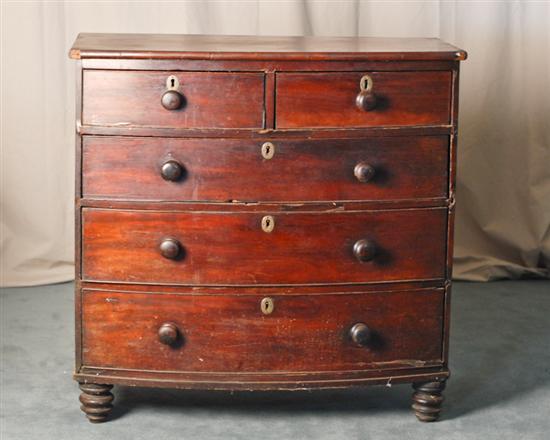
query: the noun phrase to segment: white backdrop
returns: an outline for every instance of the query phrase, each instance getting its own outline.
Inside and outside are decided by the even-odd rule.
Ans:
[[[227,34],[439,37],[468,51],[469,59],[462,64],[461,86],[457,228],[455,254],[455,278],[475,280],[514,277],[529,273],[548,277],[550,262],[550,3],[543,1],[317,1],[296,0],[121,2],[110,1],[22,2],[2,1],[2,91],[0,237],[1,245],[0,282],[4,285],[28,285],[63,281],[73,279],[74,63],[66,57],[69,49],[78,32],[210,33]]]

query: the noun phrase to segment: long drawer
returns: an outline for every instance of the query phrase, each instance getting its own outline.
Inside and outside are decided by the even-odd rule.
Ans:
[[[96,136],[84,136],[83,141],[83,197],[101,198],[172,201],[322,201],[345,200],[393,200],[419,198],[443,198],[447,196],[448,180],[448,136],[408,137],[376,137],[361,139],[297,140],[205,139],[146,138]]]
[[[82,358],[84,366],[127,369],[209,372],[305,372],[357,370],[416,367],[441,363],[442,347],[444,294],[442,289],[344,294],[275,295],[267,298],[261,295],[214,295],[124,293],[86,290],[82,292]],[[265,314],[263,306],[266,300],[271,300],[271,313]]]
[[[102,281],[197,285],[232,285],[354,283],[445,278],[447,208],[375,211],[301,212],[284,213],[131,211],[84,208],[82,218],[82,279],[92,281]]]

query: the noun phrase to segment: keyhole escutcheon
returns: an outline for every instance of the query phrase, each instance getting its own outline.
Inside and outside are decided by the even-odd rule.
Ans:
[[[266,297],[261,300],[260,306],[261,310],[264,315],[268,315],[272,313],[274,309],[274,303],[273,299],[269,297]]]
[[[177,90],[179,87],[179,81],[176,76],[172,75],[170,75],[166,80],[166,88],[169,90]]]
[[[261,223],[262,230],[267,233],[271,233],[274,229],[275,225],[275,220],[273,216],[267,215],[262,218]]]
[[[263,142],[261,149],[261,153],[263,158],[268,160],[272,158],[274,158],[273,157],[275,153],[275,147],[273,143],[269,142],[265,142],[264,144]]]

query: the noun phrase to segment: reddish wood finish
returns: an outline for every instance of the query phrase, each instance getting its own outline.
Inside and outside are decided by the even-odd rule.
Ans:
[[[104,421],[112,406],[111,384],[121,385],[236,390],[333,388],[368,384],[415,383],[414,410],[421,421],[432,421],[439,415],[444,384],[449,375],[448,353],[456,155],[459,62],[467,53],[436,39],[411,39],[80,34],[70,53],[77,63],[76,306],[76,380],[81,383],[83,410],[91,421]],[[276,151],[272,158],[261,157],[261,145],[269,141]],[[174,74],[174,86],[166,80]]]
[[[466,58],[466,52],[435,38],[391,38],[353,37],[323,37],[193,35],[147,34],[96,34],[80,33],[70,51],[70,57],[75,58],[156,59],[243,60],[357,60],[405,61],[410,60],[462,60]]]
[[[226,390],[230,391],[237,390],[296,390],[329,389],[378,384],[390,385],[408,382],[440,381],[449,377],[449,370],[444,367],[431,365],[427,363],[421,367],[394,368],[390,367],[348,371],[330,371],[321,373],[301,372],[288,372],[278,373],[274,372],[248,373],[239,372],[235,373],[224,372],[220,373],[202,372],[127,370],[106,368],[82,367],[74,376],[75,380],[94,383],[103,380],[113,384],[149,387],[191,389]]]
[[[173,201],[293,201],[378,200],[446,197],[448,182],[448,137],[381,137],[353,140],[334,139],[310,141],[272,140],[275,150],[274,158],[267,160],[262,157],[261,146],[265,140],[207,139],[202,140],[166,138],[161,140],[146,138],[85,136],[83,147],[83,197]],[[161,174],[161,166],[169,161],[175,161],[185,169],[184,175],[176,182],[166,181]],[[374,168],[374,176],[366,183],[361,183],[354,174],[356,165],[364,161]]]
[[[266,128],[261,130],[247,129],[198,129],[162,127],[131,127],[77,125],[78,135],[136,136],[153,137],[210,138],[241,139],[269,140],[276,139],[294,139],[298,140],[309,139],[333,139],[337,137],[341,139],[363,139],[369,137],[377,137],[439,135],[450,135],[453,131],[451,125],[438,125],[407,127],[388,126],[384,127],[342,128],[335,129],[321,128],[315,130],[307,129],[290,129],[286,130]]]
[[[211,372],[290,372],[362,370],[385,367],[408,367],[441,362],[441,348],[443,295],[441,290],[425,290],[418,292],[394,292],[347,295],[320,295],[272,296],[275,306],[272,314],[264,316],[259,308],[263,295],[234,296],[216,295],[150,295],[143,293],[83,292],[83,363],[87,366],[130,369]],[[169,347],[158,340],[158,330],[166,322],[174,323],[183,337],[181,343]],[[357,322],[366,322],[372,332],[372,338],[367,347],[358,347],[351,339],[349,331]]]
[[[440,280],[428,280],[393,283],[382,282],[365,284],[348,284],[335,286],[330,284],[305,286],[301,285],[280,285],[264,286],[252,285],[235,287],[231,286],[185,286],[150,284],[135,284],[89,281],[79,281],[80,287],[86,290],[103,290],[124,293],[143,292],[152,294],[165,293],[184,294],[191,293],[204,295],[217,294],[234,295],[238,289],[238,295],[280,295],[331,294],[381,292],[406,291],[414,292],[427,289],[444,289]],[[78,297],[80,297],[80,291],[78,291]]]
[[[190,72],[163,72],[153,71],[147,72],[92,70],[85,70],[84,75],[82,124],[127,127],[138,126],[159,127],[208,128],[262,128],[264,124],[264,73]],[[161,103],[161,97],[167,89],[166,80],[171,75],[176,76],[179,82],[178,92],[184,97],[184,103],[179,110],[166,110]]]
[[[311,212],[345,212],[349,211],[401,209],[448,207],[452,200],[447,199],[435,198],[370,201],[336,201],[314,202],[310,201],[298,202],[241,202],[237,201],[227,202],[179,202],[102,199],[86,199],[77,200],[77,207],[92,207],[110,209],[147,209],[156,210],[160,208],[164,210],[194,212],[214,212],[222,210],[226,212],[260,212],[283,213],[304,211]]]
[[[313,128],[332,127],[410,126],[425,125],[449,124],[450,118],[451,72],[334,72],[336,73],[278,73],[276,80],[276,128],[287,129],[309,127]],[[360,79],[366,73],[373,78],[373,91],[376,95],[377,102],[375,108],[367,112],[356,108],[356,97],[360,90]]]
[[[353,283],[443,278],[445,274],[445,238],[447,209],[407,210],[340,213],[279,214],[274,216],[276,226],[273,232],[265,233],[260,226],[263,214],[238,213],[240,214],[97,210],[85,208],[83,212],[82,278],[86,280],[201,285],[294,284]],[[365,238],[374,242],[377,250],[372,262],[360,263],[354,255],[353,246],[357,241]],[[166,237],[176,239],[183,245],[184,250],[179,260],[167,259],[160,254],[159,246]]]

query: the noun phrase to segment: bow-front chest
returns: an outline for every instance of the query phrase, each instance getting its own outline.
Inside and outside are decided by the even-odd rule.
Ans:
[[[415,386],[413,407],[420,421],[437,419],[447,376],[455,179],[459,63],[466,53],[435,39],[328,38],[80,34],[69,54],[77,60],[76,311],[76,380],[80,383],[82,408],[92,422],[105,421],[113,403],[112,385],[239,390],[313,389],[410,382]]]

